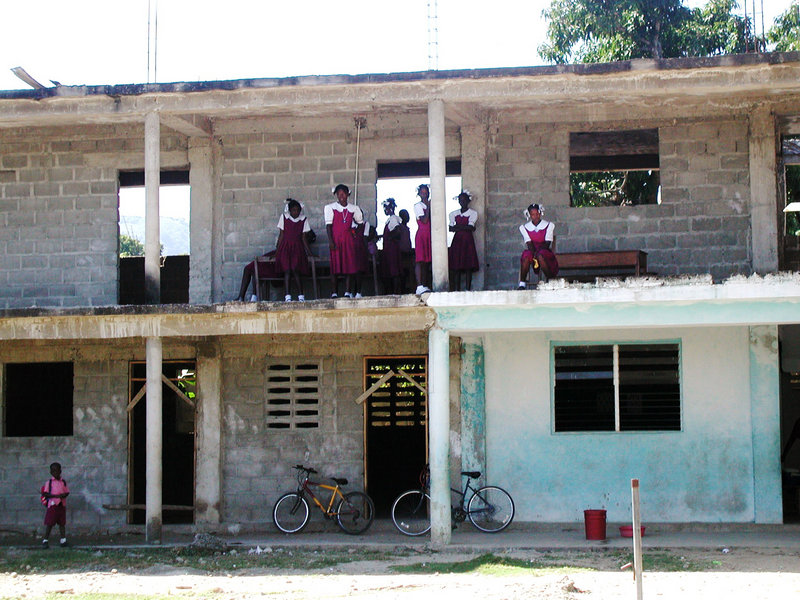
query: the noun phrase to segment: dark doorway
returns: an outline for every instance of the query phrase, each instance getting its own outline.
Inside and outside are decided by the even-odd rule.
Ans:
[[[419,475],[427,461],[427,411],[426,394],[412,382],[427,388],[427,357],[422,356],[406,357],[365,357],[365,391],[390,371],[395,373],[366,400],[366,472],[367,492],[375,502],[377,516],[388,516],[394,499],[403,491],[419,486]],[[414,382],[405,377],[402,373],[408,375]]]
[[[162,383],[162,411],[163,425],[162,434],[163,504],[190,507],[194,505],[194,491],[195,409],[166,384]],[[147,398],[145,393],[129,415],[129,456],[130,471],[129,503],[134,504],[145,504],[146,496],[146,406]],[[163,361],[162,373],[190,399],[195,399],[195,361]],[[131,362],[130,367],[130,399],[134,398],[146,383],[146,366],[144,362]],[[194,523],[194,510],[163,510],[163,524]],[[145,511],[141,509],[130,510],[129,523],[145,524]]]

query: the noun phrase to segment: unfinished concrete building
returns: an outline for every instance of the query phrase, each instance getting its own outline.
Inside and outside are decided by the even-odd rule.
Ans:
[[[366,487],[384,516],[397,492],[414,486],[421,466],[431,463],[435,541],[450,540],[448,483],[458,486],[461,469],[482,470],[485,481],[506,487],[517,502],[516,522],[576,522],[586,508],[606,508],[611,522],[629,518],[629,478],[641,479],[644,519],[653,522],[782,523],[798,518],[800,445],[786,447],[800,412],[799,277],[795,235],[787,234],[785,173],[800,166],[800,53],[773,54],[569,66],[0,91],[0,368],[3,429],[0,438],[0,525],[34,528],[42,519],[36,493],[51,461],[60,460],[72,489],[68,519],[77,528],[106,531],[144,524],[150,539],[159,539],[163,522],[214,530],[270,528],[269,506],[292,482],[292,466],[303,462]],[[327,257],[323,210],[336,183],[347,183],[374,225],[381,175],[430,177],[433,202],[433,293],[283,302],[235,302],[243,265],[273,246],[285,197],[300,198],[317,234],[316,254]],[[530,202],[543,202],[556,228],[558,253],[633,252],[647,261],[638,277],[600,271],[581,283],[562,277],[525,291],[516,291],[522,212]],[[475,236],[481,265],[470,291],[448,293],[445,176],[459,176],[480,216]],[[190,189],[189,257],[159,257],[159,182],[183,181]],[[576,205],[574,186],[583,172],[655,172],[646,200]],[[119,191],[133,180],[145,184],[147,201],[145,253],[127,284],[120,252]],[[397,374],[365,395],[389,369]]]

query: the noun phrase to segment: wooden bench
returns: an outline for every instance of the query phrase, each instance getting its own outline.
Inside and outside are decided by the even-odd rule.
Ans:
[[[556,253],[559,266],[559,276],[572,281],[593,281],[596,277],[607,276],[639,276],[647,274],[647,253],[640,250],[623,250],[618,251],[581,252],[575,253]]]

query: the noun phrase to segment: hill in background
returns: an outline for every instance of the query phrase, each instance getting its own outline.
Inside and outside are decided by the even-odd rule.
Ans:
[[[160,217],[160,240],[163,247],[163,252],[165,256],[190,254],[189,237],[189,221],[172,217]],[[145,218],[141,216],[120,216],[120,233],[134,238],[144,243],[145,237]]]

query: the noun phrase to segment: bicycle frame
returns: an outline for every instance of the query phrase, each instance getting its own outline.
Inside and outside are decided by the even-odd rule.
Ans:
[[[310,481],[310,477],[305,477],[297,491],[298,494],[306,494],[313,502],[327,517],[334,516],[338,513],[333,509],[335,500],[345,498],[342,493],[338,484],[334,486],[317,482]],[[313,491],[312,486],[331,491],[331,495],[327,507],[321,502]]]
[[[470,485],[469,477],[467,477],[463,491],[451,487],[451,492],[459,496],[460,498],[458,505],[453,505],[451,509],[460,509],[467,513],[465,502],[466,504],[467,495],[470,490],[473,494],[478,490]]]

